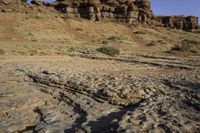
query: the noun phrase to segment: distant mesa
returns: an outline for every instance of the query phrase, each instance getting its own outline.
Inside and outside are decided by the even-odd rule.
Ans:
[[[198,17],[194,16],[155,16],[151,8],[151,4],[150,0],[57,0],[56,2],[48,3],[43,1],[33,0],[31,1],[32,5],[28,5],[26,0],[0,0],[0,11],[5,12],[16,12],[27,13],[33,11],[38,11],[37,8],[43,8],[50,11],[55,10],[60,13],[61,13],[67,18],[81,18],[96,21],[100,21],[105,20],[114,21],[125,22],[129,24],[140,23],[152,26],[166,27],[174,29],[181,29],[186,31],[195,32],[199,32],[200,28],[198,21]]]

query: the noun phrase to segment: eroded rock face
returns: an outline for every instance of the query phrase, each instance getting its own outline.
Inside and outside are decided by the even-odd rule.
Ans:
[[[78,17],[83,18],[91,20],[113,20],[122,22],[126,22],[130,24],[132,24],[135,22],[139,22],[137,21],[151,25],[162,26],[171,28],[176,29],[181,29],[187,31],[198,32],[200,28],[199,24],[198,23],[198,17],[192,16],[159,16],[155,17],[151,9],[151,4],[150,0],[78,0],[73,1],[71,0],[57,0],[57,1],[47,6],[51,6],[53,7],[57,10],[62,13],[65,13],[69,18]]]
[[[57,10],[62,13],[66,13],[68,17],[78,17],[85,18],[91,20],[114,20],[131,23],[136,20],[138,20],[142,22],[148,22],[148,21],[153,15],[152,11],[150,9],[150,1],[148,0],[141,1],[139,0],[87,0],[74,1],[68,0],[59,0],[56,2],[52,3],[52,6]]]
[[[190,31],[194,32],[199,30],[198,17],[192,16],[186,16],[188,17],[184,16],[160,16],[156,17],[157,20],[158,21],[162,23],[164,27],[167,27],[175,29],[181,29],[186,31]]]
[[[44,8],[44,10],[48,10],[48,13],[54,9],[63,14],[68,18],[82,18],[91,20],[96,21],[105,20],[112,21],[125,22],[129,24],[133,24],[139,22],[153,26],[161,26],[168,27],[174,29],[181,29],[187,31],[196,32],[200,32],[200,27],[198,23],[198,17],[192,16],[154,16],[154,15],[151,9],[151,4],[150,0],[58,0],[52,3],[47,3],[42,1],[36,0],[32,0],[32,9],[37,9],[37,7]],[[0,0],[0,11],[7,12],[27,12],[27,10],[31,9],[27,3],[27,0]]]

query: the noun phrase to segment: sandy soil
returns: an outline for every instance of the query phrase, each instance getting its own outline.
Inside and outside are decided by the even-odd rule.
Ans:
[[[142,25],[132,26],[110,22],[93,22],[85,20],[80,20],[64,19],[57,14],[43,14],[39,13],[31,14],[9,13],[0,13],[0,133],[39,133],[91,133],[134,133],[143,132],[168,133],[172,132],[183,133],[200,133],[200,38],[200,34],[189,33],[177,30],[172,30],[156,27],[150,27]],[[96,49],[103,46],[108,46],[120,50],[120,54],[114,57],[107,56],[97,51]],[[192,43],[192,45],[182,45],[177,52],[171,49],[186,39],[187,44]]]

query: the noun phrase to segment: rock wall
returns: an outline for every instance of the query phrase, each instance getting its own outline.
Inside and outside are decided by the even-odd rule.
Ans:
[[[51,7],[52,6],[57,10],[62,13],[64,13],[69,17],[78,17],[85,18],[91,20],[115,20],[124,22],[133,23],[133,21],[137,20],[141,22],[149,22],[149,21],[153,15],[152,11],[150,9],[150,1],[148,0],[73,0],[75,1],[69,0],[58,0],[57,2],[51,3]]]
[[[51,11],[50,9],[56,10],[64,15],[69,18],[83,18],[95,21],[105,20],[125,22],[130,24],[134,24],[135,22],[139,22],[153,26],[161,26],[168,27],[174,29],[181,29],[187,31],[196,32],[200,32],[200,27],[198,23],[198,17],[192,16],[184,17],[186,16],[154,16],[154,15],[151,9],[151,4],[150,0],[58,0],[52,3],[47,3],[37,0],[32,0],[32,6],[28,5],[26,0],[0,0],[0,11],[7,12],[26,12],[37,7],[44,8],[44,10]]]
[[[181,29],[187,31],[195,32],[199,31],[200,27],[198,23],[198,17],[192,16],[186,16],[188,17],[184,16],[158,16],[156,17],[156,21],[157,21],[163,24],[164,27],[167,27],[175,29]]]
[[[74,18],[72,17],[76,17],[85,18],[91,20],[113,20],[122,22],[126,22],[130,24],[132,24],[137,21],[151,25],[162,26],[171,28],[176,29],[181,29],[187,31],[199,31],[200,27],[198,23],[198,17],[192,16],[184,17],[186,16],[154,16],[154,15],[151,9],[151,4],[150,0],[73,0],[75,1],[69,0],[57,0],[57,2],[55,2],[48,6],[52,6],[57,10],[62,13],[65,13],[67,17]]]

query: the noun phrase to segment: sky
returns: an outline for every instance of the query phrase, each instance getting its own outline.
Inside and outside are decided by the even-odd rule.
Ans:
[[[184,15],[188,16],[191,15],[200,17],[200,0],[151,0],[152,8],[153,11],[155,15]],[[200,18],[199,21],[200,23]]]
[[[155,15],[184,15],[189,16],[191,15],[200,17],[200,0],[151,0],[152,8],[153,11]],[[45,1],[52,2],[56,0],[42,0]],[[199,17],[199,21],[200,23],[200,19]]]

